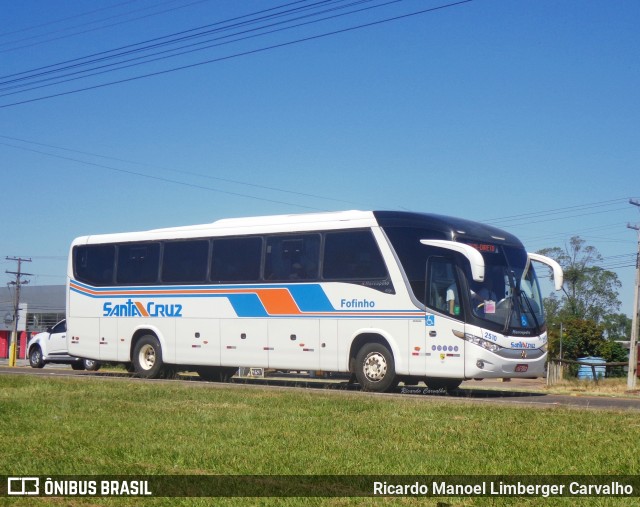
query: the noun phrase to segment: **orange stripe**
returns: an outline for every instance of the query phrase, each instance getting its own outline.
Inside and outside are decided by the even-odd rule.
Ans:
[[[137,307],[143,317],[149,317],[149,315],[148,313],[142,304],[143,303],[137,302],[135,302],[136,307]]]
[[[264,306],[268,314],[273,315],[289,315],[293,314],[298,315],[301,313],[290,293],[287,289],[266,289],[262,290],[255,290],[260,300]]]

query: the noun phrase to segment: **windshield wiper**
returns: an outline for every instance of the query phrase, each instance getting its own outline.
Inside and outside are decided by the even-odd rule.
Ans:
[[[515,281],[511,269],[508,275],[509,283],[511,289],[510,304],[509,309],[503,330],[503,334],[507,333],[511,325],[511,321],[516,304],[516,297],[519,290],[515,284]]]
[[[528,296],[523,292],[525,291],[519,291],[519,300],[524,301],[527,308],[534,320],[536,328],[540,328],[539,322],[534,311]]]

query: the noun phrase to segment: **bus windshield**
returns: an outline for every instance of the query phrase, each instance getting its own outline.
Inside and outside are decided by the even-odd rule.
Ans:
[[[386,227],[385,231],[393,246],[403,267],[409,284],[417,300],[429,307],[462,318],[477,320],[477,324],[505,334],[511,329],[526,330],[528,335],[544,327],[544,317],[541,292],[536,275],[523,246],[491,243],[476,239],[463,241],[480,252],[485,262],[485,275],[483,283],[474,281],[471,272],[469,263],[459,258],[457,264],[465,274],[468,297],[464,297],[465,291],[462,287],[458,288],[462,299],[467,299],[471,315],[464,315],[464,308],[456,308],[452,311],[445,307],[446,293],[453,279],[452,264],[447,273],[442,272],[440,278],[436,274],[430,282],[433,286],[426,290],[425,266],[430,258],[434,262],[439,258],[445,259],[451,255],[436,248],[422,245],[419,240],[427,238],[446,239],[444,235],[438,237],[437,233],[420,227]]]
[[[466,277],[469,282],[471,310],[474,316],[480,319],[501,327],[505,333],[509,328],[539,329],[544,323],[544,318],[541,293],[535,272],[528,259],[527,253],[523,249],[506,246],[495,247],[481,252],[485,261],[485,279],[482,283],[473,281],[469,272]]]

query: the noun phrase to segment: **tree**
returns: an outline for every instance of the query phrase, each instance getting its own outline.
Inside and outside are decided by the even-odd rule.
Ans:
[[[586,319],[572,318],[563,323],[562,348],[563,346],[563,358],[575,360],[581,357],[593,356],[597,356],[603,343],[607,340],[604,339],[604,327]],[[549,335],[549,352],[552,357],[559,357],[560,348],[559,337],[559,333],[554,332]]]
[[[628,340],[631,334],[632,320],[625,314],[620,313],[618,314],[606,314],[603,320],[606,338],[610,340],[620,340],[618,341]]]
[[[579,236],[574,236],[564,248],[556,247],[544,249],[538,252],[554,259],[562,266],[564,274],[563,295],[559,298],[555,295],[550,296],[545,303],[545,308],[551,321],[578,319],[592,320],[597,323],[602,322],[606,315],[618,312],[621,303],[618,298],[618,289],[622,286],[617,274],[595,265],[603,259],[595,247],[587,245]]]

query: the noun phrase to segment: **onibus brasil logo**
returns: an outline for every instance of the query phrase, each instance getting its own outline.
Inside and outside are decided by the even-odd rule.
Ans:
[[[182,317],[182,305],[171,303],[159,303],[154,301],[150,301],[145,303],[129,299],[124,303],[118,304],[111,302],[105,302],[103,306],[103,317]]]

